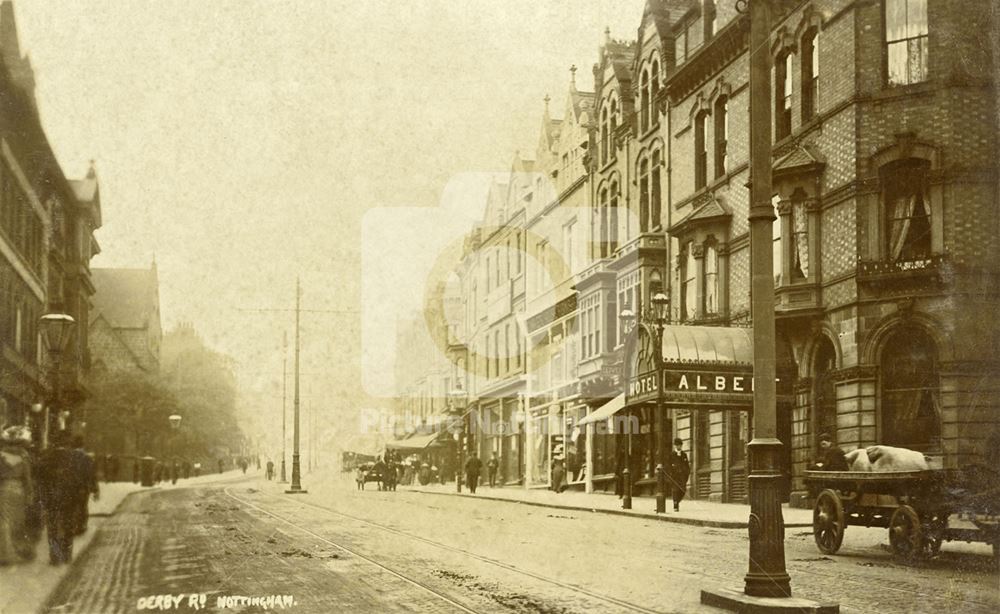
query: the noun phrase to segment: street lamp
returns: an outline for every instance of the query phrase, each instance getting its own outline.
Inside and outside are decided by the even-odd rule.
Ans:
[[[48,313],[40,317],[40,325],[43,342],[49,354],[50,360],[50,375],[52,386],[52,395],[48,406],[57,406],[61,400],[60,377],[61,361],[62,357],[69,345],[76,323],[72,316],[62,313]],[[52,414],[50,410],[45,417],[43,440],[47,444],[50,417]]]
[[[467,396],[459,383],[455,389],[451,390],[448,394],[453,413],[457,414],[459,418],[459,423],[458,430],[454,435],[456,446],[457,463],[456,470],[456,492],[462,493],[462,474],[464,462],[464,425],[465,421],[464,412],[466,406]]]
[[[171,482],[176,484],[178,471],[176,456],[176,434],[179,429],[182,418],[183,417],[177,414],[173,414],[167,417],[172,429],[171,440],[171,456],[170,460],[171,464]]]
[[[654,362],[657,372],[657,398],[655,418],[655,426],[657,442],[656,446],[658,461],[656,468],[657,487],[655,513],[666,513],[666,500],[667,480],[666,471],[668,459],[667,455],[669,447],[667,439],[665,420],[665,409],[663,399],[663,383],[662,379],[663,367],[662,338],[667,319],[667,307],[669,300],[666,294],[659,290],[651,299],[652,307],[652,324],[654,343]]]
[[[626,442],[625,465],[622,471],[623,488],[622,501],[622,508],[627,510],[632,509],[632,487],[630,471],[631,461],[631,428],[629,427],[626,434]],[[619,314],[621,325],[623,339],[629,334],[636,319],[635,312],[626,306]]]

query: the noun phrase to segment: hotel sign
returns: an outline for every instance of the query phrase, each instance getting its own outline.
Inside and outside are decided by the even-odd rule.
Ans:
[[[708,369],[700,369],[695,368],[685,369],[668,368],[661,371],[658,378],[654,371],[630,378],[626,390],[627,404],[652,401],[657,400],[661,387],[664,401],[672,405],[716,406],[720,409],[731,407],[749,408],[752,404],[752,396],[754,385],[751,368]]]

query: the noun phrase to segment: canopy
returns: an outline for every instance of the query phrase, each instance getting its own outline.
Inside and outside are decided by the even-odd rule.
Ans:
[[[425,449],[435,444],[437,438],[440,433],[436,432],[431,434],[414,436],[407,439],[391,441],[386,444],[386,448],[390,449],[405,450],[420,450]]]
[[[664,361],[667,365],[674,363],[729,363],[753,365],[752,330],[747,328],[694,326],[673,325],[664,327],[662,342],[662,350]]]
[[[619,395],[582,419],[577,422],[577,426],[584,425],[591,423],[595,423],[609,418],[625,407],[625,393]]]

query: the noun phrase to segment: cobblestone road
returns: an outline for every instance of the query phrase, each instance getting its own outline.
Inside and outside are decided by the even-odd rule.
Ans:
[[[331,482],[294,497],[281,495],[278,485],[256,483],[186,489],[133,496],[103,528],[94,543],[47,605],[48,612],[131,612],[163,603],[148,599],[160,595],[183,596],[174,611],[191,611],[202,593],[209,611],[215,611],[218,596],[292,596],[295,612],[568,612],[710,611],[697,603],[701,588],[740,585],[746,569],[747,541],[743,531],[703,528],[605,515],[404,492],[353,491],[343,484]],[[941,557],[915,568],[895,563],[884,545],[885,531],[850,528],[840,554],[829,558],[818,553],[807,530],[791,530],[786,537],[786,559],[796,595],[840,602],[843,612],[1000,612],[1000,577],[992,570],[988,547],[946,544]],[[263,607],[231,601],[226,611],[263,612]]]

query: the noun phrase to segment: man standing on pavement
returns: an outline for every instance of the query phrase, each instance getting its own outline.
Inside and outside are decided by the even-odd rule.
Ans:
[[[84,488],[86,483],[74,457],[74,451],[68,447],[67,434],[59,431],[53,438],[52,447],[42,453],[39,465],[39,487],[44,514],[49,548],[49,561],[52,566],[71,562],[72,552],[77,504],[76,494],[80,488]]]
[[[499,463],[495,451],[491,456],[487,463],[489,485],[491,488],[495,487],[497,474]]]
[[[690,472],[690,465],[689,460],[686,454],[683,450],[683,440],[679,438],[674,438],[674,448],[671,452],[669,461],[668,476],[671,486],[674,511],[679,511],[679,505],[686,493],[686,488]]]
[[[75,500],[74,535],[80,535],[86,532],[89,516],[89,500],[92,493],[95,500],[99,499],[99,490],[95,460],[85,451],[83,437],[76,435],[72,441],[73,471],[77,473],[79,478],[77,489],[74,494]]]
[[[471,493],[475,494],[482,466],[482,462],[474,452],[465,463],[466,482]]]

